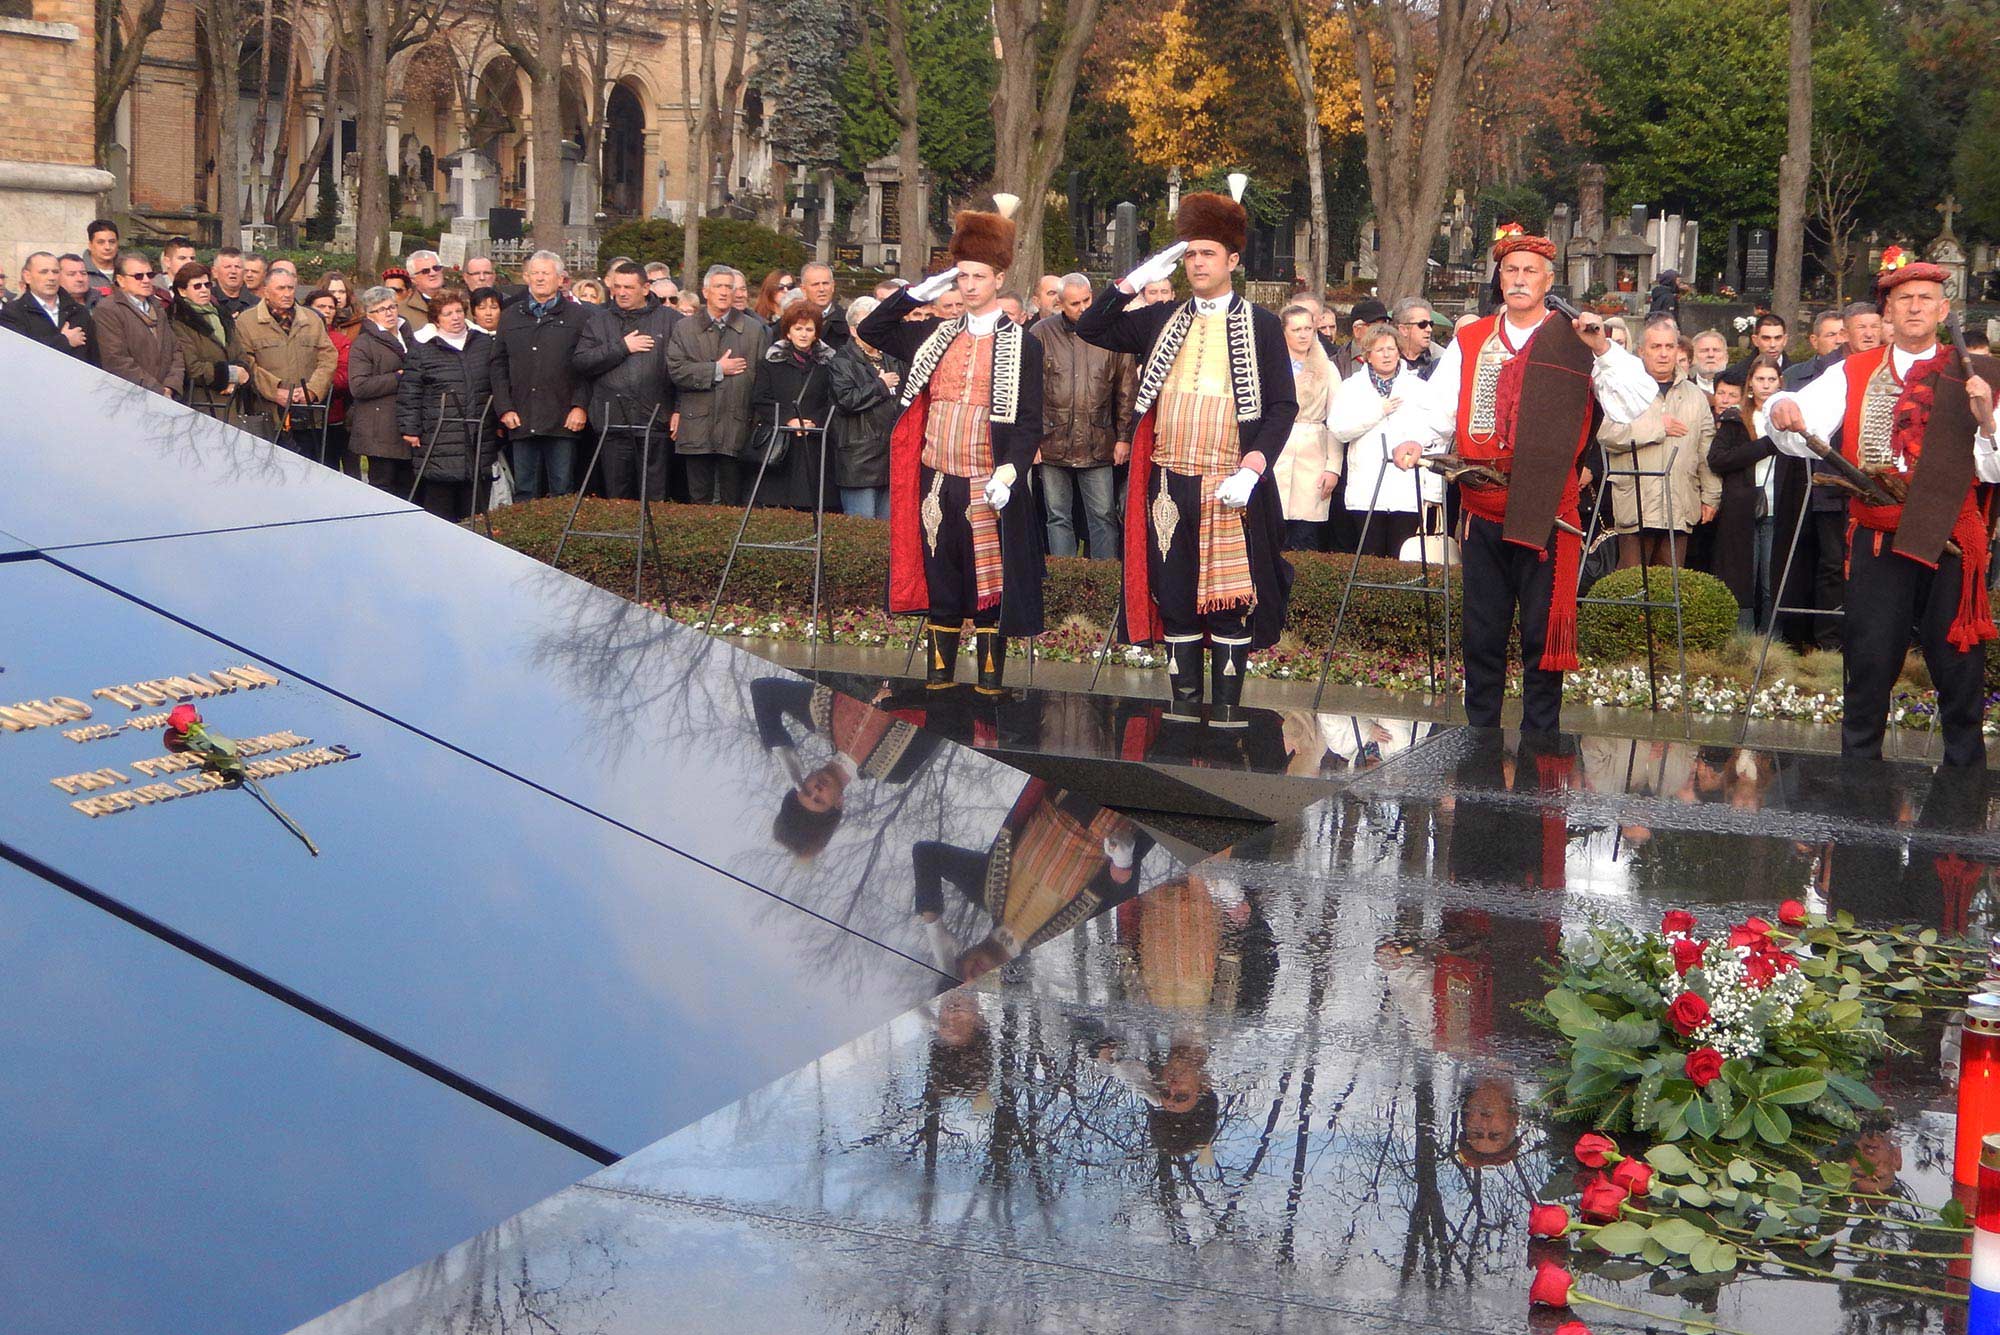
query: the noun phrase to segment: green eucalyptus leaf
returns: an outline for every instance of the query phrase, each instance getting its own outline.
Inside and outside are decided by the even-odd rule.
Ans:
[[[1647,1229],[1634,1221],[1622,1220],[1594,1229],[1588,1236],[1589,1244],[1614,1256],[1633,1256],[1639,1254],[1647,1238]]]
[[[1656,1145],[1644,1154],[1645,1161],[1660,1173],[1669,1177],[1684,1178],[1690,1176],[1695,1170],[1694,1165],[1685,1153],[1677,1147],[1669,1145]]]
[[[1543,1001],[1562,1032],[1572,1038],[1601,1029],[1604,1018],[1581,996],[1565,987],[1558,987],[1545,995]]]
[[[1656,1268],[1667,1263],[1670,1257],[1669,1251],[1656,1240],[1648,1237],[1641,1248],[1640,1257],[1649,1267]]]
[[[1791,1170],[1784,1170],[1772,1176],[1767,1183],[1767,1193],[1771,1199],[1786,1205],[1794,1205],[1800,1202],[1803,1196],[1803,1183],[1799,1174]]]
[[[1857,999],[1860,989],[1851,984],[1841,990],[1841,999],[1829,1004],[1826,1008],[1828,1022],[1838,1027],[1845,1028],[1851,1027],[1863,1019],[1865,1012],[1862,1003]]]
[[[1831,1250],[1838,1239],[1832,1237],[1825,1237],[1805,1245],[1803,1249],[1809,1257],[1821,1257]]]
[[[1954,1198],[1938,1210],[1938,1221],[1941,1226],[1951,1228],[1964,1228],[1969,1222],[1967,1211],[1962,1202]]]
[[[1727,1166],[1727,1174],[1731,1182],[1740,1186],[1748,1184],[1756,1180],[1757,1170],[1749,1160],[1739,1157],[1731,1160]]]
[[[1920,1018],[1923,1013],[1922,1007],[1912,1004],[1904,1003],[1892,1006],[1888,1013],[1892,1018]]]
[[[1693,1208],[1705,1208],[1713,1203],[1713,1197],[1707,1188],[1693,1183],[1681,1185],[1677,1189],[1677,1195],[1680,1203]]]
[[[1646,1231],[1649,1237],[1675,1256],[1686,1256],[1700,1242],[1708,1236],[1699,1226],[1685,1219],[1671,1217],[1654,1222]]]
[[[1821,1181],[1836,1191],[1843,1190],[1850,1186],[1852,1181],[1852,1166],[1845,1161],[1831,1160],[1822,1160],[1818,1165],[1818,1171]]]
[[[1937,944],[1939,937],[1937,930],[1933,928],[1924,928],[1918,934],[1918,939],[1924,946],[1931,946]]]
[[[1715,1250],[1710,1254],[1717,1273],[1729,1273],[1736,1269],[1740,1260],[1738,1250],[1734,1244],[1717,1238]]]

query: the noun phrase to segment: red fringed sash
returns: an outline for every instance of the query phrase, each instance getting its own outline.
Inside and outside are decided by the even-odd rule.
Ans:
[[[1152,644],[1164,637],[1164,627],[1150,588],[1147,518],[1150,506],[1150,475],[1155,437],[1156,408],[1149,408],[1135,427],[1129,463],[1124,542],[1124,601],[1128,638],[1132,644]]]
[[[920,512],[922,501],[920,471],[930,392],[927,386],[901,415],[892,431],[890,445],[890,561],[888,609],[892,614],[925,613],[931,608],[922,554]]]

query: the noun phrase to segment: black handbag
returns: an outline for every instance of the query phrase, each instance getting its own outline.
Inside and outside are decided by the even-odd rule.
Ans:
[[[761,463],[767,470],[782,467],[788,456],[794,432],[779,429],[778,422],[775,408],[770,423],[759,422],[753,429],[752,436],[744,454],[744,463]]]

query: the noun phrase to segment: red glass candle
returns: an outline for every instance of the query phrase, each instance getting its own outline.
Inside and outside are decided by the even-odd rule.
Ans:
[[[1971,1189],[1978,1186],[1983,1137],[2000,1131],[2000,995],[1980,994],[1970,998],[1965,1011],[1961,1047],[1954,1168],[1954,1182]]]

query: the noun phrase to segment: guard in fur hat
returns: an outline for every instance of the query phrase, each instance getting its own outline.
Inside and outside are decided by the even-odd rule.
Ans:
[[[1563,671],[1576,667],[1577,588],[1580,564],[1579,466],[1590,437],[1593,397],[1611,422],[1631,423],[1655,400],[1661,390],[1638,358],[1610,341],[1601,317],[1588,311],[1574,321],[1552,316],[1544,301],[1554,284],[1556,247],[1511,223],[1501,228],[1492,250],[1502,308],[1457,332],[1419,397],[1409,400],[1384,426],[1395,466],[1407,470],[1451,444],[1462,460],[1483,466],[1484,483],[1461,483],[1463,588],[1462,640],[1467,720],[1475,727],[1499,727],[1507,673],[1507,650],[1517,613],[1524,662],[1522,729],[1533,734],[1558,731]]]
[[[961,211],[949,249],[953,267],[883,301],[855,331],[864,341],[909,364],[900,388],[905,409],[891,435],[889,611],[926,614],[927,684],[940,688],[953,684],[964,620],[974,623],[979,692],[1001,694],[1008,636],[1034,636],[1042,630],[1043,550],[1031,499],[1013,500],[1034,459],[1042,428],[1042,352],[1034,336],[1005,317],[998,298],[1014,253],[1015,225],[1000,213]],[[965,301],[965,314],[949,320],[906,318],[955,286]]]
[[[1102,293],[1076,323],[1080,338],[1109,350],[1142,357],[1125,524],[1124,605],[1127,631],[1132,643],[1166,642],[1171,692],[1166,719],[1199,722],[1203,693],[1203,644],[1209,645],[1212,670],[1211,727],[1245,727],[1240,701],[1248,653],[1275,643],[1284,625],[1292,570],[1283,557],[1283,515],[1272,466],[1283,447],[1299,409],[1281,321],[1233,292],[1232,278],[1246,241],[1247,215],[1241,205],[1224,195],[1202,192],[1184,196],[1175,219],[1177,241]],[[1183,257],[1193,298],[1127,309],[1133,295],[1148,283],[1169,277]]]
[[[1807,437],[1839,441],[1840,452],[1877,480],[1879,505],[1857,495],[1850,500],[1844,638],[1846,677],[1842,729],[1844,756],[1880,757],[1891,698],[1909,648],[1913,629],[1938,695],[1946,765],[1983,765],[1984,645],[1997,634],[1987,596],[1988,523],[1977,502],[1978,482],[2000,482],[1992,386],[2000,368],[1991,357],[1940,346],[1939,330],[1950,314],[1945,268],[1914,261],[1893,246],[1885,252],[1877,292],[1890,340],[1885,346],[1851,354],[1797,390],[1782,392],[1769,401],[1770,439],[1786,454],[1815,458]]]

